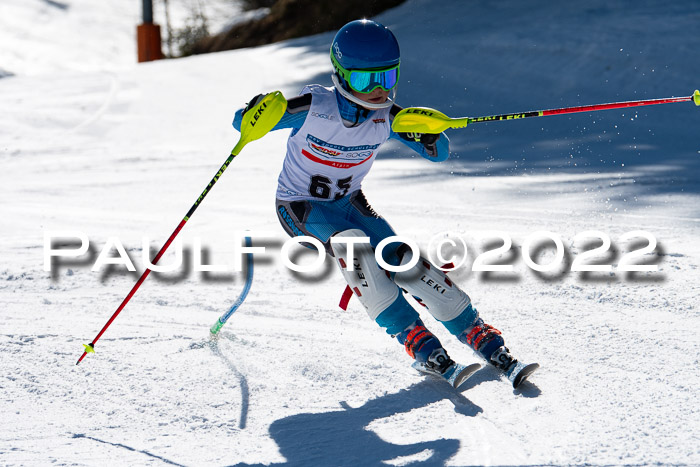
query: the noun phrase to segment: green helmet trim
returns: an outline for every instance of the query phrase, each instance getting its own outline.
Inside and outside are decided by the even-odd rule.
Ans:
[[[392,66],[373,69],[353,70],[345,69],[338,61],[331,50],[330,58],[337,74],[351,89],[360,93],[367,94],[378,88],[388,91],[392,90],[397,85],[400,72],[400,63]]]

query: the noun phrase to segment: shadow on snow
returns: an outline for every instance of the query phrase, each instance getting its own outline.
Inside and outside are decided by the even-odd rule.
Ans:
[[[279,447],[280,453],[288,461],[281,465],[297,466],[326,466],[386,465],[384,461],[411,456],[423,458],[422,465],[442,465],[459,451],[460,443],[458,439],[442,439],[406,444],[395,444],[384,440],[366,427],[373,421],[418,409],[446,399],[452,403],[455,411],[470,418],[482,412],[481,408],[442,383],[429,380],[425,380],[406,389],[371,400],[359,407],[354,408],[342,402],[342,410],[322,413],[306,413],[293,415],[273,422],[268,431]]]

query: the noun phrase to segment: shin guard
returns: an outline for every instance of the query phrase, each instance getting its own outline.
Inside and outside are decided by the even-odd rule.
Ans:
[[[445,273],[421,257],[419,261],[411,270],[396,273],[394,281],[402,288],[419,300],[436,319],[444,323],[450,332],[457,335],[467,327],[471,327],[478,316],[475,311],[471,308],[469,296],[450,280]],[[461,329],[452,329],[447,323],[457,320],[460,322]],[[404,254],[401,265],[406,264],[411,260],[411,252]]]
[[[376,320],[380,314],[394,303],[399,295],[399,288],[378,265],[374,256],[374,251],[369,243],[354,243],[352,258],[348,257],[348,243],[331,243],[335,258],[347,283],[367,311],[371,319]],[[352,229],[338,233],[335,237],[350,237],[359,238],[366,237],[363,232],[357,229]],[[350,265],[352,265],[352,271],[350,271]]]

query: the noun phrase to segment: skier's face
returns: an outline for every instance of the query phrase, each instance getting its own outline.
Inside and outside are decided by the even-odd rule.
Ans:
[[[382,104],[386,102],[388,98],[390,91],[386,91],[378,87],[369,93],[361,93],[351,89],[352,94],[356,97],[365,102],[376,104]]]

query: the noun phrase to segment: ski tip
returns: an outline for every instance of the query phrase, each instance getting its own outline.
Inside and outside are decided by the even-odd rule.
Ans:
[[[532,363],[522,367],[513,377],[512,382],[513,388],[516,389],[524,382],[526,381],[528,377],[538,369],[540,365],[536,363]]]
[[[458,372],[454,378],[452,382],[453,387],[457,390],[461,386],[477,371],[481,368],[481,364],[475,363],[465,367]]]
[[[700,90],[695,90],[693,95],[693,99],[696,106],[700,106]]]

